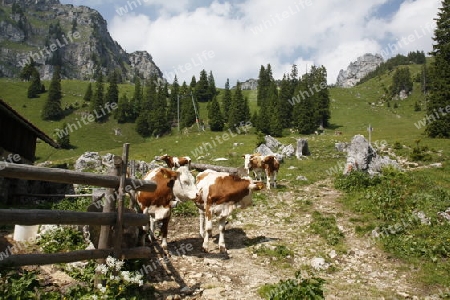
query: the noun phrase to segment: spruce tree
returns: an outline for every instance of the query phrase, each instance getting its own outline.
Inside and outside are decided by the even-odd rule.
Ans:
[[[91,101],[93,94],[92,85],[93,84],[89,83],[84,96],[83,99],[83,100],[87,102]]]
[[[222,131],[224,128],[224,121],[223,117],[217,97],[214,97],[211,102],[208,112],[209,123],[211,131]]]
[[[108,81],[109,85],[107,91],[104,102],[107,103],[118,103],[119,98],[118,81],[118,75],[116,71],[115,71],[110,74]]]
[[[27,95],[28,98],[37,98],[38,96],[42,91],[42,85],[40,79],[40,75],[36,68],[34,66],[32,69],[31,81],[30,84],[28,88]]]
[[[175,76],[175,77],[170,90],[169,101],[169,105],[167,113],[167,118],[169,122],[173,123],[178,122],[177,117],[178,119],[179,113],[179,101],[180,85],[179,87],[177,76]]]
[[[225,122],[227,122],[229,118],[230,105],[231,105],[232,98],[232,94],[230,88],[229,80],[228,78],[225,84],[224,91],[224,92],[222,100],[223,115]]]
[[[70,135],[68,131],[67,129],[66,131],[67,123],[63,123],[60,129],[57,130],[56,137],[56,141],[60,146],[63,149],[69,149],[71,148],[70,139]]]
[[[232,131],[237,132],[238,128],[241,124],[245,124],[248,119],[248,113],[245,107],[245,100],[242,93],[241,87],[241,83],[237,82],[236,88],[233,95],[229,113],[228,126]]]
[[[284,75],[280,85],[279,98],[279,106],[280,120],[283,128],[288,128],[291,126],[292,112],[293,107],[290,105],[289,100],[291,100],[293,96],[291,85],[291,81],[290,80],[289,75]]]
[[[101,72],[99,72],[96,82],[95,87],[94,93],[91,102],[90,109],[90,113],[95,116],[95,118],[96,122],[100,122],[104,121],[107,117],[107,116],[104,112],[103,114],[104,102],[104,89],[103,76]]]
[[[433,38],[434,42],[432,54],[434,60],[432,64],[430,96],[427,105],[427,115],[428,123],[425,130],[428,136],[434,138],[450,138],[450,114],[447,110],[450,105],[450,29],[448,21],[450,18],[450,0],[444,0],[441,7],[436,20],[437,26],[435,29]]]
[[[59,120],[63,115],[63,111],[61,107],[61,101],[62,95],[61,88],[60,67],[55,65],[50,86],[48,92],[48,97],[46,102],[44,105],[41,116],[42,120]]]
[[[131,121],[135,121],[139,115],[140,111],[141,111],[141,107],[143,100],[143,91],[141,83],[139,76],[136,76],[134,80],[134,93],[130,103],[130,111],[131,109],[130,119]]]
[[[194,98],[194,100],[192,100],[192,96],[191,91],[187,86],[185,82],[184,82],[182,87],[180,91],[180,127],[182,128],[187,127],[191,127],[196,121],[196,116],[194,107],[194,103],[198,106],[198,105]]]
[[[215,81],[212,71],[211,70],[208,76],[208,83],[210,99],[211,100],[219,93],[216,88]]]
[[[277,87],[275,83],[276,82],[272,82],[269,92],[269,102],[270,100],[269,109],[269,116],[268,120],[269,126],[269,130],[268,134],[278,137],[282,137],[282,131],[283,127],[281,115],[281,111]]]
[[[114,112],[114,117],[117,121],[119,123],[125,123],[130,119],[131,111],[129,102],[127,97],[125,93],[120,97],[117,108]]]
[[[206,70],[203,69],[200,73],[200,77],[195,86],[195,90],[194,94],[198,102],[209,102],[212,98],[210,93],[210,89],[208,81],[208,76]]]

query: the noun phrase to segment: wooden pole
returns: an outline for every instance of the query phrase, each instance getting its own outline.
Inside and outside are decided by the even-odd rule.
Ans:
[[[18,194],[14,194],[11,196],[25,197],[29,197],[48,198],[56,197],[71,198],[90,197],[94,196],[94,194],[32,194],[20,193],[16,193]]]
[[[123,230],[123,218],[124,208],[125,186],[125,182],[127,174],[128,158],[129,152],[129,148],[130,144],[126,142],[123,146],[123,152],[121,162],[118,166],[120,171],[120,179],[119,192],[117,206],[117,217],[115,226],[114,249],[114,257],[117,258],[121,257],[122,249],[121,249]]]
[[[106,175],[84,172],[79,172],[70,170],[54,168],[49,168],[26,165],[16,164],[4,162],[0,162],[0,177],[5,177],[16,178],[26,180],[35,180],[73,184],[83,184],[111,188],[118,188],[120,184],[120,177],[112,175]],[[153,192],[156,188],[156,183],[152,181],[141,180],[137,179],[126,179],[126,190],[137,190]]]
[[[106,213],[96,212],[79,212],[59,210],[47,210],[33,209],[29,210],[23,209],[0,209],[0,225],[11,224],[18,224],[27,226],[31,225],[50,224],[73,225],[112,225],[116,223],[117,215],[115,212]],[[142,226],[146,225],[149,217],[142,214],[130,213],[125,213],[123,216],[123,222],[125,226]]]
[[[11,255],[5,258],[3,257],[0,261],[0,268],[9,267],[13,267],[29,265],[44,265],[60,263],[67,263],[85,260],[96,259],[104,259],[108,256],[113,254],[113,249],[97,249],[93,250],[80,250],[62,253],[48,254],[21,254]],[[133,259],[149,257],[151,254],[151,249],[148,247],[135,247],[137,248],[123,249],[120,259]]]

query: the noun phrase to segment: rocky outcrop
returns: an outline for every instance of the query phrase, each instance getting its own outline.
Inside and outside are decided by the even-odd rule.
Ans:
[[[252,78],[247,80],[246,81],[241,83],[241,90],[257,90],[258,86],[258,80]]]
[[[260,153],[262,155],[273,155],[281,162],[286,157],[290,157],[294,156],[295,152],[295,150],[294,146],[290,144],[286,145],[283,144],[273,137],[269,135],[265,135],[265,143],[262,144],[256,148],[254,152],[256,153]]]
[[[367,172],[372,175],[380,173],[383,167],[390,165],[396,168],[399,168],[397,161],[391,159],[387,156],[382,156],[378,155],[375,149],[369,143],[364,137],[363,135],[355,135],[352,140],[350,144],[347,148],[347,161],[343,173],[346,174],[357,170]]]
[[[337,86],[346,88],[355,86],[360,80],[368,74],[373,71],[384,61],[382,56],[378,54],[372,55],[374,54],[367,53],[360,57],[358,57],[356,61],[351,63],[345,71],[341,69],[337,78],[336,85]]]
[[[162,73],[153,61],[151,55],[145,51],[141,51],[128,54],[109,34],[106,21],[98,11],[85,6],[62,5],[58,0],[3,0],[4,6],[12,6],[13,2],[20,7],[11,14],[5,9],[0,8],[0,41],[9,42],[2,45],[0,60],[0,75],[8,77],[17,77],[23,66],[29,62],[31,57],[36,63],[42,79],[47,80],[51,79],[53,72],[53,64],[59,60],[63,62],[61,74],[63,78],[86,80],[93,79],[95,68],[100,65],[104,74],[108,74],[114,70],[120,70],[122,80],[131,80],[137,72],[144,80],[154,75],[162,79]]]

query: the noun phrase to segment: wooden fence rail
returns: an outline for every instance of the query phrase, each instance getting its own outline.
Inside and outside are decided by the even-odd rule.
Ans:
[[[73,184],[83,184],[108,188],[101,197],[105,196],[107,201],[101,203],[103,209],[103,213],[91,212],[57,211],[47,210],[28,210],[6,209],[0,210],[0,224],[38,225],[42,224],[101,225],[98,245],[96,250],[85,250],[51,254],[16,254],[5,257],[1,255],[0,266],[13,266],[38,265],[73,262],[83,260],[96,259],[98,263],[103,263],[108,254],[120,259],[131,258],[145,258],[150,256],[150,248],[142,247],[127,249],[122,249],[122,231],[124,226],[142,226],[147,224],[149,220],[147,215],[131,213],[124,213],[124,195],[137,190],[153,192],[156,188],[156,182],[127,178],[126,173],[128,158],[129,144],[125,143],[123,147],[123,157],[114,156],[114,165],[110,170],[110,175],[106,175],[83,172],[79,172],[63,169],[39,167],[27,165],[21,165],[4,162],[0,162],[0,177],[7,177],[25,180],[34,180]],[[115,227],[114,245],[110,245],[111,226]],[[101,279],[97,275],[96,284]]]
[[[0,209],[0,225],[9,224],[31,225],[50,224],[73,225],[116,225],[117,213],[113,212],[109,213],[95,212],[80,212],[57,210],[50,210],[30,209],[26,210],[22,209]],[[123,213],[124,226],[145,226],[148,222],[148,216],[143,214],[131,213]]]
[[[7,177],[28,180],[35,180],[73,184],[83,184],[118,189],[120,184],[120,176],[96,174],[85,172],[79,172],[70,170],[54,168],[49,168],[0,162],[0,177]],[[125,190],[137,190],[153,192],[156,188],[156,183],[152,181],[126,178],[125,183]]]
[[[61,263],[67,263],[85,260],[96,259],[101,259],[114,254],[114,249],[110,248],[108,249],[78,250],[64,253],[44,254],[14,254],[0,260],[0,267],[13,267],[31,265],[43,265]],[[122,254],[118,259],[135,259],[139,258],[150,257],[151,253],[151,249],[148,247],[134,247],[136,248],[122,249]]]

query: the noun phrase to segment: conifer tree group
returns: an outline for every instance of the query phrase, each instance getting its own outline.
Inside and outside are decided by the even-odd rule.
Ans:
[[[450,38],[450,29],[447,22],[450,18],[450,0],[444,0],[441,7],[436,20],[437,26],[434,32],[434,42],[432,54],[434,58],[430,74],[431,80],[429,91],[430,93],[427,104],[427,116],[429,120],[426,128],[426,132],[429,137],[450,138],[450,54],[450,48],[449,44]]]

